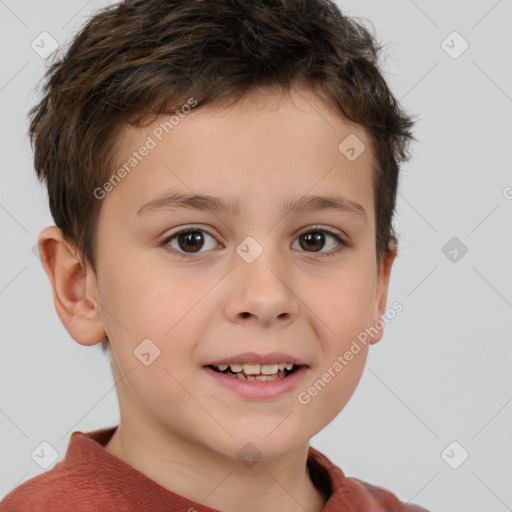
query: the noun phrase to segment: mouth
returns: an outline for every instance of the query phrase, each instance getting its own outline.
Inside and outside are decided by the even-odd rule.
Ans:
[[[291,363],[256,364],[248,363],[238,364],[234,364],[207,365],[206,367],[211,369],[216,372],[239,380],[258,381],[272,381],[284,379],[297,371],[306,365],[298,365]]]
[[[288,363],[282,363],[258,365],[250,363],[247,367],[244,363],[228,364],[223,364],[202,366],[206,377],[214,388],[219,387],[245,400],[258,401],[262,402],[278,400],[293,396],[293,392],[302,384],[311,370],[308,365]],[[218,396],[224,398],[224,393]]]
[[[209,384],[216,388],[225,390],[245,400],[258,401],[262,402],[285,399],[292,396],[293,391],[303,384],[311,369],[303,360],[284,352],[274,352],[265,354],[252,352],[246,352],[237,354],[226,355],[221,359],[210,361],[202,367]],[[220,397],[224,398],[223,392]]]

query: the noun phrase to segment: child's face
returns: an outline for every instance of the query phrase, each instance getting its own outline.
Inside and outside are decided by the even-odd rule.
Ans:
[[[281,456],[306,442],[338,414],[355,390],[364,368],[368,347],[360,342],[361,350],[315,394],[307,390],[345,354],[359,334],[377,321],[384,310],[392,256],[378,269],[375,250],[374,198],[371,177],[372,154],[367,133],[342,121],[307,90],[300,89],[278,103],[266,94],[252,95],[227,111],[202,108],[184,116],[176,127],[159,141],[154,131],[169,115],[144,128],[127,130],[123,136],[119,162],[124,163],[143,146],[153,146],[148,135],[156,144],[104,198],[98,228],[98,275],[87,275],[87,287],[100,305],[101,322],[112,346],[115,377],[126,376],[118,385],[122,422],[140,433],[164,433],[235,458],[249,449],[245,444],[251,442],[264,457]],[[308,367],[293,379],[294,385],[280,394],[274,389],[277,381],[251,383],[210,371],[205,366],[214,362],[232,362],[236,355],[249,352],[263,355],[279,351],[274,363],[287,363],[292,357]],[[239,212],[173,207],[154,209],[143,207],[166,193],[206,195],[239,204]],[[312,196],[341,196],[362,206],[365,214],[329,209],[282,212],[285,204]],[[356,135],[367,148],[352,162],[337,147],[350,134]],[[270,397],[242,395],[238,388],[256,385],[273,393]],[[176,237],[164,247],[159,243],[182,228],[194,228],[197,237]],[[153,344],[138,346],[148,338],[161,352],[147,367],[134,353],[149,352],[142,360],[155,358]],[[345,248],[322,228],[332,229],[351,245]]]

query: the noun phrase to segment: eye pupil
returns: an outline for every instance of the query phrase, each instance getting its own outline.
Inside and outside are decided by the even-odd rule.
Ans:
[[[201,249],[204,243],[204,238],[201,231],[189,231],[178,235],[178,243],[181,249],[187,252],[194,252]]]
[[[325,242],[324,239],[324,234],[320,231],[312,231],[301,235],[300,240],[300,244],[302,248],[308,250],[308,248],[304,246],[303,241],[307,244],[313,244],[313,249],[322,249]]]

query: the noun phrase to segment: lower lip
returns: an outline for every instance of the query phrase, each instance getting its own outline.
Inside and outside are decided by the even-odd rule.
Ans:
[[[231,390],[243,398],[254,400],[265,400],[278,398],[292,391],[298,387],[306,374],[308,367],[302,365],[299,369],[286,377],[277,380],[269,381],[243,380],[216,371],[208,367],[203,367],[203,369],[215,382],[224,387]]]

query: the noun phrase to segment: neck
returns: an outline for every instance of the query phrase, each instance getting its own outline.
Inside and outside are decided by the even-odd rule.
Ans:
[[[286,456],[275,460],[260,460],[252,465],[227,457],[204,446],[198,446],[157,427],[142,430],[122,421],[105,449],[163,487],[190,500],[224,512],[258,512],[262,510],[269,512],[321,512],[327,499],[312,483],[307,465],[309,443],[302,445]]]

